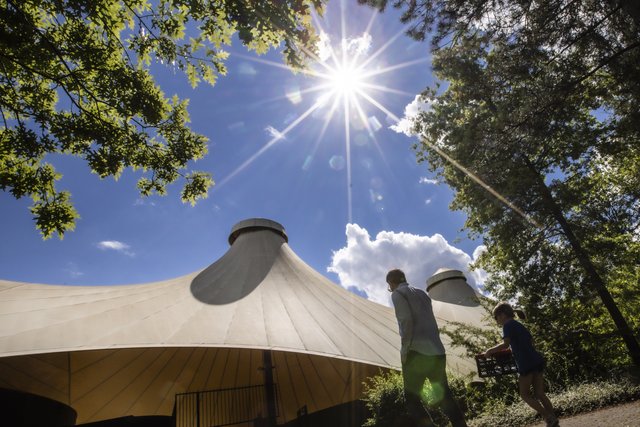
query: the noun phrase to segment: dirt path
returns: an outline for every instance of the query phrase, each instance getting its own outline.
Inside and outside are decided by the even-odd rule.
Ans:
[[[560,417],[560,427],[598,427],[602,426],[607,427],[640,427],[640,401],[637,401],[629,403],[623,404],[598,410],[570,417]],[[545,427],[545,423],[535,423],[526,427]]]

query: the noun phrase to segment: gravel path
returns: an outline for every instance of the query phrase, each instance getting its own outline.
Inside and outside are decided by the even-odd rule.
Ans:
[[[560,417],[560,427],[598,427],[602,426],[609,427],[640,427],[640,401],[637,401],[629,403],[623,404],[569,417]],[[527,426],[530,427],[545,427],[545,423],[538,423]]]

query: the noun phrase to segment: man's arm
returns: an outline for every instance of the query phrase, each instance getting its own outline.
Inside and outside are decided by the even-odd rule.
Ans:
[[[413,320],[409,304],[407,298],[398,291],[397,290],[392,293],[392,303],[393,301],[396,316],[399,326],[399,330],[401,338],[401,358],[403,363],[405,362],[409,348],[413,338]]]

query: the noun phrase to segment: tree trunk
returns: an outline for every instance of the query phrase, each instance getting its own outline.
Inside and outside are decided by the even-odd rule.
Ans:
[[[624,341],[633,362],[638,367],[640,367],[640,346],[629,325],[623,316],[599,273],[598,273],[589,256],[583,248],[580,241],[574,234],[571,226],[568,222],[559,206],[556,202],[552,194],[539,173],[527,158],[525,162],[529,171],[535,175],[541,195],[549,207],[555,220],[559,223],[587,277],[587,282],[595,289],[614,322]]]

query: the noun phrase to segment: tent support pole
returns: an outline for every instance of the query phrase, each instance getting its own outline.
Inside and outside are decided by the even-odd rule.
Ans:
[[[275,387],[273,379],[273,367],[270,350],[263,350],[263,359],[265,383],[265,388],[268,422],[270,427],[275,427],[277,424],[276,417],[277,419],[276,404],[276,396]]]

